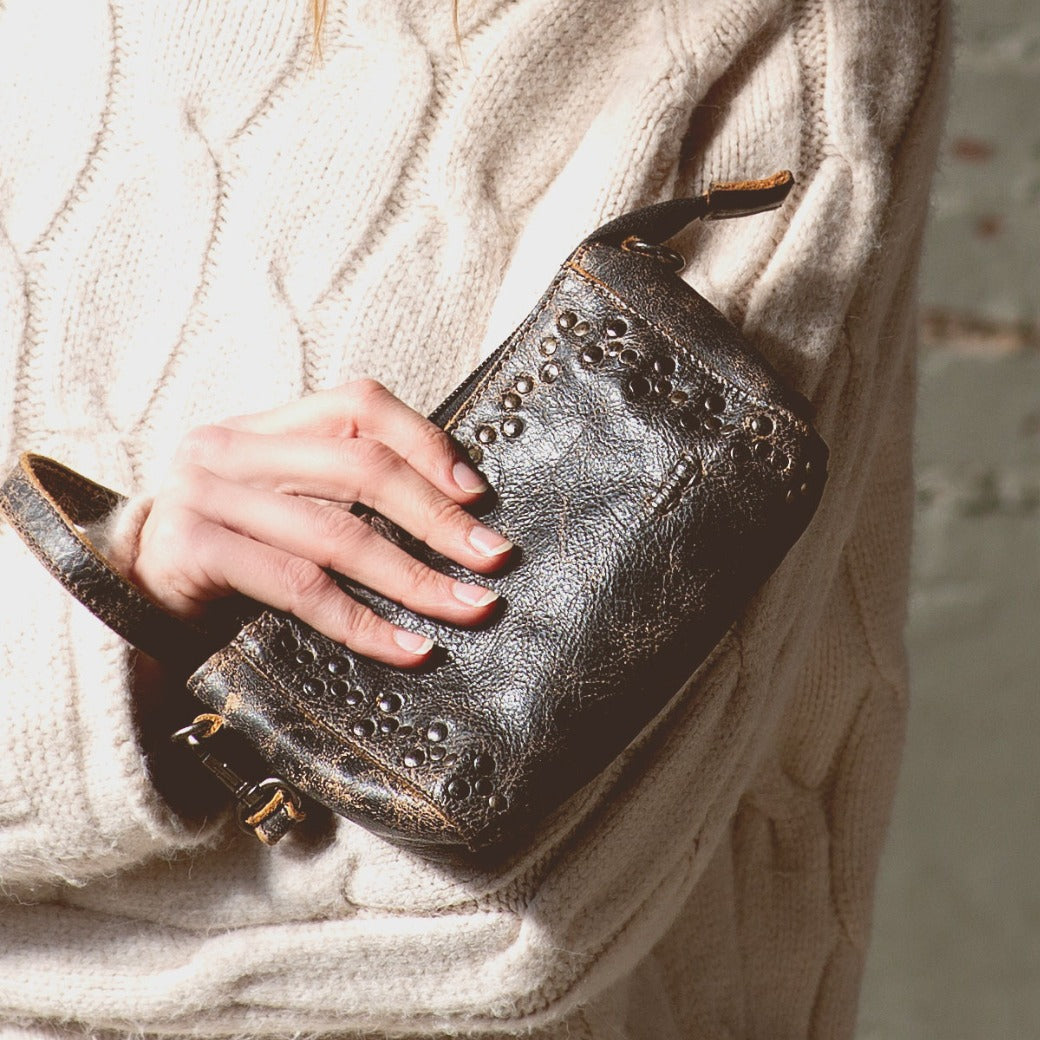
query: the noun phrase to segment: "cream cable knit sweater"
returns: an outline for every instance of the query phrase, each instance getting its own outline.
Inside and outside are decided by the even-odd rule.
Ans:
[[[218,1036],[499,1034],[660,1040],[849,1037],[868,932],[873,881],[898,764],[907,698],[901,642],[908,534],[914,266],[940,115],[948,32],[940,0],[461,0],[461,54],[445,0],[331,0],[322,64],[312,67],[305,0],[86,0],[43,8],[32,0],[0,4],[0,427],[5,460],[31,446],[122,489],[147,488],[187,427],[367,373],[427,410],[527,311],[567,251],[601,220],[639,204],[695,190],[709,180],[795,169],[799,188],[780,212],[686,231],[687,278],[738,322],[792,383],[812,397],[832,453],[832,477],[816,520],[741,623],[660,723],[567,811],[530,856],[502,875],[460,874],[422,862],[343,822],[326,844],[262,850],[223,826],[200,831],[173,816],[151,788],[130,716],[124,647],[49,579],[7,529],[0,531],[0,1034],[18,1037],[78,1033]]]

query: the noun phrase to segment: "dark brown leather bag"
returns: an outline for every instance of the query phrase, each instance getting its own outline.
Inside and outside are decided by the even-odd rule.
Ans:
[[[728,321],[676,275],[682,258],[661,244],[693,219],[738,216],[777,207],[792,185],[789,173],[764,181],[715,186],[700,197],[667,202],[625,215],[594,232],[571,254],[523,325],[431,416],[482,469],[490,485],[483,518],[519,547],[507,571],[484,582],[501,595],[501,613],[479,630],[460,629],[423,618],[342,578],[343,587],[392,622],[432,636],[439,650],[421,671],[402,671],[362,657],[279,612],[260,609],[225,646],[169,617],[105,566],[77,527],[110,511],[120,498],[49,460],[27,456],[0,491],[0,506],[55,574],[112,626],[151,655],[194,668],[187,686],[207,710],[178,736],[238,795],[240,821],[268,844],[280,839],[312,800],[426,856],[501,855],[525,841],[546,816],[607,766],[663,708],[727,630],[810,521],[824,486],[827,449],[812,427],[808,403],[785,386]],[[210,750],[216,733],[241,733],[279,776],[247,784]],[[462,580],[468,574],[373,513],[368,516],[379,531],[431,565]]]

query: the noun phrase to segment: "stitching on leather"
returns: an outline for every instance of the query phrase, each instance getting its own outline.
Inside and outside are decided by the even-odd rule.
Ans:
[[[313,715],[308,708],[294,697],[288,687],[270,673],[248,648],[245,634],[248,628],[234,641],[240,645],[242,659],[262,678],[283,694],[283,698],[297,711],[313,723],[342,741],[357,752],[358,756],[372,766],[387,772],[400,782],[402,787],[410,791],[421,801],[427,804],[444,823],[462,838],[462,831],[427,794],[398,773],[391,765],[378,758],[347,735],[334,728],[325,721]]]
[[[473,408],[475,398],[501,371],[507,361],[511,359],[523,342],[528,331],[548,308],[566,275],[567,264],[563,264],[553,279],[536,309],[532,311],[507,343],[496,363],[490,367],[484,378],[473,388],[470,394],[454,414],[445,423],[444,430],[448,431],[459,425]]]
[[[107,613],[104,602],[91,593],[88,588],[75,581],[46,554],[40,541],[32,529],[21,520],[16,503],[10,497],[6,489],[2,494],[2,501],[5,506],[4,513],[13,526],[23,537],[37,559],[58,581],[94,613],[103,618]],[[101,558],[91,553],[92,561],[104,569],[96,578],[109,584],[115,578],[122,583]],[[64,517],[52,506],[48,496],[42,503],[47,510],[49,520],[56,521],[65,527]],[[66,537],[72,537],[86,545],[78,536],[70,533]],[[21,490],[26,490],[23,484]]]
[[[589,283],[591,287],[613,305],[644,322],[647,326],[681,352],[690,363],[704,373],[732,390],[735,396],[773,414],[783,414],[808,433],[809,428],[806,421],[782,405],[766,401],[738,386],[707,365],[693,354],[688,347],[648,318],[618,294],[616,290],[577,264],[587,247],[583,247],[564,265]]]
[[[152,635],[159,637],[156,627],[183,626],[187,634],[202,637],[201,633],[189,623],[176,619],[124,578],[71,526],[72,522],[34,472],[33,466],[60,477],[65,476],[59,464],[38,455],[32,462],[24,458],[20,466],[0,490],[0,509],[31,550],[38,561],[61,585],[109,627],[121,635],[142,625]],[[25,519],[26,505],[23,496],[45,514],[44,529],[83,553],[78,563],[90,569],[85,582],[77,581],[50,556],[41,538]],[[112,598],[130,606],[130,613],[118,627],[113,621]],[[162,638],[169,639],[171,632],[162,632]],[[175,635],[176,642],[184,637]],[[93,483],[80,476],[80,480]]]

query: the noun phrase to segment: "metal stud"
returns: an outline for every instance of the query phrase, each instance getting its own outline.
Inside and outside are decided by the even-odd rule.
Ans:
[[[403,705],[403,699],[399,694],[392,692],[385,693],[378,699],[377,704],[378,708],[384,713],[391,714],[398,712]]]
[[[492,794],[488,799],[488,804],[491,809],[497,812],[504,811],[508,806],[508,801],[502,794]]]
[[[600,364],[604,358],[604,349],[597,344],[591,342],[583,348],[580,356],[583,363],[594,366]]]
[[[426,755],[423,749],[417,747],[411,749],[405,753],[403,760],[406,767],[415,768],[424,764],[426,760]]]
[[[322,695],[325,691],[325,682],[316,678],[309,678],[303,682],[302,687],[303,691],[309,695],[313,696]]]
[[[653,383],[654,392],[661,396],[668,396],[672,390],[672,384],[670,380],[666,378],[659,378]]]
[[[546,357],[550,357],[556,353],[558,346],[558,341],[555,337],[549,336],[542,339],[539,346],[539,350],[542,355]]]
[[[448,795],[453,798],[464,798],[470,795],[470,786],[468,782],[462,778],[456,777],[449,782],[446,789]]]
[[[757,415],[752,418],[750,422],[750,427],[753,433],[759,436],[767,436],[773,432],[774,425],[770,417],[763,415]]]
[[[632,348],[628,348],[621,351],[619,358],[620,362],[628,366],[636,366],[640,360],[640,353]]]
[[[304,647],[299,650],[295,656],[295,659],[298,664],[306,666],[314,663],[315,659],[314,653],[306,647]]]
[[[696,433],[700,431],[700,416],[691,410],[686,410],[680,413],[679,421],[684,430],[690,433]]]
[[[356,722],[352,728],[354,735],[361,738],[368,738],[374,735],[376,731],[376,724],[374,720],[366,718]]]
[[[733,461],[739,465],[746,464],[751,458],[751,451],[746,444],[739,442],[732,445],[730,452],[730,456]]]
[[[659,375],[670,375],[674,373],[676,369],[676,364],[673,357],[665,355],[655,359],[653,368]]]
[[[622,318],[612,318],[606,323],[605,330],[607,337],[616,338],[624,335],[627,330],[627,324]]]
[[[725,407],[725,400],[721,395],[715,394],[709,394],[704,401],[704,407],[709,413],[716,414],[721,413]]]
[[[494,786],[491,780],[486,777],[480,777],[475,782],[473,786],[475,793],[482,796],[486,796],[492,793]]]
[[[679,405],[683,404],[687,401],[688,395],[683,391],[679,390],[675,390],[670,394],[669,399],[670,403],[674,405]]]
[[[440,761],[444,759],[447,753],[445,748],[439,744],[434,744],[429,750],[429,756],[432,761]]]
[[[650,389],[650,383],[646,378],[639,374],[632,374],[626,381],[623,386],[623,390],[627,397],[633,400],[637,399],[645,395]]]
[[[711,432],[717,432],[721,430],[723,426],[722,420],[716,414],[710,414],[702,417],[702,424],[705,429]]]
[[[477,429],[476,434],[478,440],[483,444],[491,444],[497,439],[497,431],[491,425],[482,425]]]
[[[510,411],[518,410],[522,404],[522,400],[520,396],[513,391],[507,391],[502,398],[502,405],[505,410]]]
[[[478,464],[482,462],[484,454],[482,448],[478,445],[472,445],[467,448],[467,453],[471,461]]]
[[[581,321],[574,325],[572,331],[574,335],[583,336],[589,332],[591,327],[587,321]]]
[[[557,324],[561,329],[568,330],[573,328],[577,322],[577,315],[572,311],[564,311],[557,317]]]
[[[771,457],[773,449],[770,442],[762,440],[755,443],[754,450],[754,454],[761,460],[766,461]]]
[[[678,482],[683,486],[688,486],[697,480],[700,474],[699,468],[690,461],[686,459],[681,459],[674,467],[673,471]]]
[[[331,675],[336,676],[348,673],[350,669],[350,665],[347,660],[340,658],[334,658],[329,660],[326,667],[328,671]]]
[[[517,437],[524,431],[524,423],[518,416],[509,416],[502,422],[502,433],[508,438],[512,439]]]
[[[440,743],[446,739],[448,732],[446,724],[440,721],[435,721],[428,727],[426,736],[429,741],[433,743]]]
[[[550,383],[554,382],[558,377],[560,373],[560,367],[554,362],[547,362],[542,367],[539,374],[543,382]]]
[[[475,757],[473,763],[473,768],[479,774],[486,775],[491,773],[494,768],[494,762],[491,756],[485,753],[478,753]]]
[[[343,680],[337,680],[332,684],[331,691],[334,696],[342,698],[348,698],[355,692],[353,687],[347,682]]]
[[[790,466],[790,458],[784,453],[780,451],[776,451],[773,455],[771,461],[778,469],[785,470]]]
[[[528,394],[534,389],[535,383],[533,377],[525,373],[518,376],[515,382],[515,389],[521,394]]]

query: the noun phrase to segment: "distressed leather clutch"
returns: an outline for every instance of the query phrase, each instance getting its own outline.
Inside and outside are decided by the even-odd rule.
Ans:
[[[827,454],[804,399],[786,387],[731,323],[676,275],[682,258],[662,244],[693,219],[745,215],[778,206],[792,184],[789,173],[764,181],[715,186],[702,196],[659,204],[621,217],[593,233],[568,257],[531,313],[509,339],[448,398],[432,417],[480,467],[492,488],[483,504],[484,519],[518,546],[507,571],[483,581],[500,594],[501,611],[479,630],[461,629],[422,618],[342,578],[343,587],[391,621],[432,637],[439,649],[420,671],[402,671],[362,657],[278,611],[259,611],[218,650],[177,622],[166,632],[161,612],[118,579],[89,605],[132,640],[159,657],[194,655],[202,662],[187,683],[206,711],[179,735],[239,796],[241,822],[268,843],[276,842],[315,801],[400,844],[435,858],[503,853],[528,839],[544,818],[606,767],[665,706],[728,629],[810,521],[824,486]],[[45,497],[66,522],[88,483],[50,462],[43,479],[30,461],[9,479],[0,501],[39,553],[41,541],[14,502]],[[277,775],[249,784],[210,749],[228,730],[243,736]],[[464,580],[468,574],[376,515],[368,516],[377,529],[438,569]],[[133,625],[111,614],[112,589],[139,612]],[[89,494],[99,515],[113,503],[102,488]],[[161,630],[142,643],[141,616]]]

